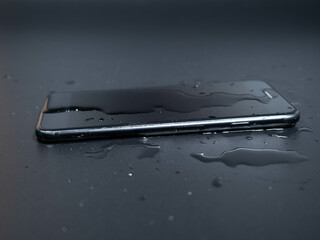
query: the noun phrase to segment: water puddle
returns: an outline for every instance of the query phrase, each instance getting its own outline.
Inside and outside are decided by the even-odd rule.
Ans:
[[[285,151],[273,149],[262,149],[240,148],[235,148],[234,150],[228,151],[223,152],[220,156],[216,157],[212,156],[208,156],[203,153],[192,153],[191,156],[196,159],[200,161],[205,163],[214,162],[221,162],[230,167],[236,167],[239,165],[254,166],[256,167],[269,165],[274,164],[291,164],[298,163],[309,159],[305,156],[300,154],[295,151]]]
[[[84,153],[87,158],[101,159],[105,158],[109,154],[112,149],[118,146],[130,146],[139,149],[138,153],[138,157],[139,159],[148,158],[153,158],[156,154],[160,152],[161,149],[159,145],[154,145],[146,142],[146,139],[123,139],[119,140],[115,140],[111,142],[106,143],[106,144],[101,146],[99,150]]]

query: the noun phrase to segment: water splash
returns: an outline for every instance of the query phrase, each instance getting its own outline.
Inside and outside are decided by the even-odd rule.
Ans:
[[[284,151],[273,149],[262,149],[240,148],[235,148],[234,150],[228,151],[223,152],[220,156],[217,157],[207,156],[203,153],[192,153],[191,155],[192,157],[205,163],[214,162],[221,162],[230,167],[235,167],[239,165],[256,166],[256,167],[260,166],[264,166],[274,164],[291,164],[298,163],[309,159],[305,156],[300,154],[295,151]]]

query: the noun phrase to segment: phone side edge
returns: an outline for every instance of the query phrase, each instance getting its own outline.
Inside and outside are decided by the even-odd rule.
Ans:
[[[54,131],[50,131],[46,130],[41,127],[41,123],[43,118],[43,114],[46,109],[47,109],[48,97],[46,98],[40,113],[38,121],[36,126],[35,133],[35,134],[37,138],[40,142],[49,142],[53,141],[50,139],[54,139],[55,135],[55,133]]]

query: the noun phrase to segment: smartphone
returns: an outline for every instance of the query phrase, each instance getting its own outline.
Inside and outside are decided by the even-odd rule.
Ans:
[[[144,136],[193,132],[202,132],[262,128],[286,127],[295,125],[299,118],[299,111],[287,101],[273,88],[268,84],[262,81],[241,81],[239,82],[218,82],[190,85],[183,85],[128,89],[51,93],[47,98],[42,109],[36,129],[36,135],[40,141],[49,142],[73,140],[81,140],[101,138],[110,138],[132,136]]]

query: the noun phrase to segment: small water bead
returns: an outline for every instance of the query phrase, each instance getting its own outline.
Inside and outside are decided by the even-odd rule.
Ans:
[[[4,76],[6,80],[12,80],[12,78],[13,78],[11,74],[5,74],[5,76]]]
[[[89,118],[85,119],[85,121],[91,121],[95,119],[93,118]]]
[[[143,196],[141,196],[137,199],[140,201],[145,201],[147,199]]]
[[[223,184],[222,179],[221,177],[217,177],[213,180],[212,185],[212,186],[217,187],[222,187]]]
[[[84,202],[86,201],[82,200],[79,202],[79,207],[82,208],[84,207]]]

